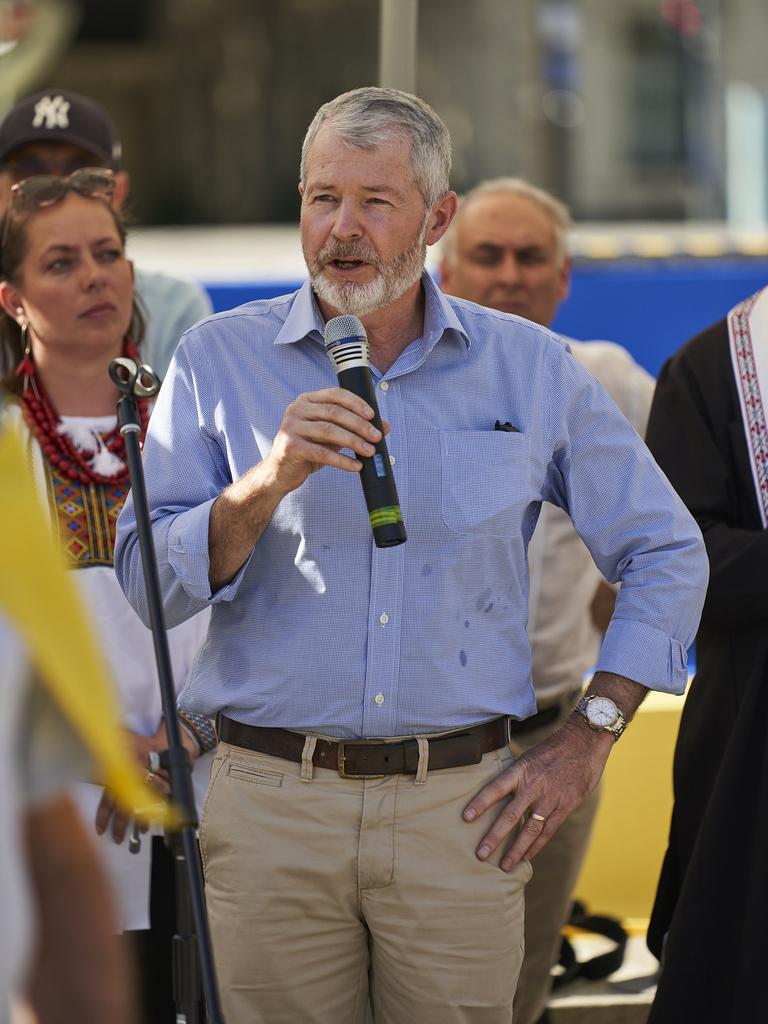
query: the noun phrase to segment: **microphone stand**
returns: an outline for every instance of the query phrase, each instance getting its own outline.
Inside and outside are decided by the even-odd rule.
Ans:
[[[177,931],[173,940],[173,992],[177,1009],[176,1024],[204,1024],[206,1008],[208,1024],[224,1024],[215,972],[212,945],[204,898],[202,869],[196,839],[197,819],[189,755],[183,746],[176,711],[175,692],[139,442],[141,423],[137,399],[153,397],[161,384],[151,368],[122,356],[109,364],[110,377],[122,395],[117,405],[118,425],[124,441],[133,495],[161,696],[169,747],[160,756],[161,765],[168,771],[172,800],[180,815],[179,827],[165,837],[173,853],[177,898],[176,917]],[[204,996],[204,1009],[200,1002],[201,988]]]

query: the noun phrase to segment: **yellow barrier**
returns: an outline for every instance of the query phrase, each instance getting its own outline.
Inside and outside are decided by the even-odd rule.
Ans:
[[[651,910],[663,856],[666,848],[672,804],[672,759],[684,698],[653,692],[648,697],[612,752],[604,775],[602,796],[589,851],[576,888],[576,897],[584,902],[591,912],[608,914],[624,919],[648,919]]]

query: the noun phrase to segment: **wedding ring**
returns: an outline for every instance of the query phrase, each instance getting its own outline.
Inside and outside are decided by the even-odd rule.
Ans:
[[[544,816],[535,812],[531,812],[530,817],[531,819],[542,823],[546,823],[546,816]]]
[[[148,785],[152,785],[155,777],[155,773],[151,771],[147,771],[145,775],[145,783]]]

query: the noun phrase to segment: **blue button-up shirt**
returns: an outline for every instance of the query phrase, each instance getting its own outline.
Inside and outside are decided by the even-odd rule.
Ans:
[[[221,491],[268,454],[287,405],[300,393],[335,385],[336,377],[323,346],[324,322],[308,284],[292,295],[252,303],[212,317],[188,331],[180,344],[153,413],[143,453],[161,585],[169,626],[212,605],[209,634],[181,698],[182,706],[211,715],[221,710],[238,721],[351,737],[391,736],[443,730],[507,714],[523,719],[535,710],[526,627],[528,600],[527,548],[543,499],[566,509],[605,577],[623,583],[598,666],[661,690],[682,693],[687,679],[686,650],[694,637],[707,580],[707,563],[699,530],[638,437],[603,390],[550,332],[525,320],[443,295],[425,274],[425,333],[411,342],[384,376],[372,368],[381,415],[392,425],[388,443],[408,536],[405,545],[375,548],[358,475],[324,467],[283,500],[245,565],[230,583],[212,594],[209,584],[208,531],[211,506]],[[119,521],[115,564],[123,589],[145,622],[148,617],[133,505],[129,498]],[[514,431],[494,431],[495,420],[512,424]]]

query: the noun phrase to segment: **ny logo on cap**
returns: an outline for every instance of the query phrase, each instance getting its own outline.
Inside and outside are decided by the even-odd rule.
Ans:
[[[38,128],[43,126],[47,129],[59,128],[64,129],[69,127],[68,112],[71,104],[63,96],[59,95],[54,97],[46,96],[41,98],[34,107],[35,116],[32,123],[33,127]]]

